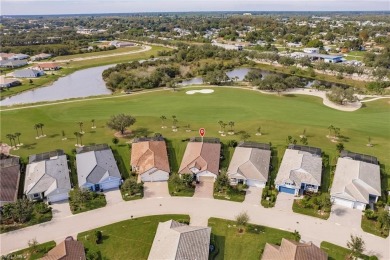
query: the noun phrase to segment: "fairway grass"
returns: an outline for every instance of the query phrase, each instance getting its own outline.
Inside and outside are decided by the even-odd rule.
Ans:
[[[172,170],[177,172],[187,143],[181,140],[198,135],[198,129],[203,126],[206,130],[206,137],[219,137],[225,144],[232,139],[240,141],[240,135],[221,137],[218,133],[219,127],[218,120],[235,122],[235,132],[246,131],[251,135],[250,141],[270,143],[277,151],[278,161],[282,158],[286,144],[286,139],[289,135],[299,141],[299,136],[305,128],[309,145],[321,148],[329,157],[330,164],[334,165],[337,160],[336,144],[332,142],[326,137],[329,124],[340,128],[346,150],[376,156],[387,171],[382,188],[387,189],[390,180],[389,176],[390,158],[388,154],[390,147],[389,135],[390,131],[390,106],[388,100],[379,100],[367,103],[364,107],[354,112],[345,112],[332,109],[324,106],[321,99],[316,97],[297,95],[281,96],[265,94],[248,90],[236,89],[232,87],[214,87],[215,92],[207,95],[185,95],[186,89],[175,91],[159,91],[146,94],[135,94],[109,99],[92,100],[1,112],[1,140],[8,143],[7,134],[18,132],[22,134],[20,138],[25,145],[12,153],[24,157],[36,153],[59,149],[63,149],[69,154],[75,147],[76,139],[73,133],[79,129],[76,122],[83,121],[86,132],[83,137],[84,144],[105,143],[111,144],[114,132],[106,127],[106,123],[110,116],[119,113],[131,114],[138,121],[130,128],[135,136],[151,136],[155,133],[160,133],[169,140],[170,160]],[[125,143],[131,141],[131,137],[127,139],[121,139],[118,148],[125,167],[129,167],[129,153]],[[35,139],[34,124],[42,122],[44,126],[45,138]],[[172,115],[177,116],[179,128],[178,132],[172,132]],[[160,116],[166,115],[167,128],[162,130]],[[256,130],[261,125],[263,136],[255,136]],[[61,130],[64,130],[68,139],[62,142]],[[97,129],[91,129],[91,119],[95,119]],[[366,147],[368,137],[372,139],[373,147]],[[189,123],[193,132],[186,132],[184,126]],[[227,167],[229,160],[225,160],[222,167]]]

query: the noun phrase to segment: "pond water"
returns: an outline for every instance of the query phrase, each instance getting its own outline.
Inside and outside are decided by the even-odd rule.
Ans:
[[[101,66],[77,71],[64,77],[60,78],[51,85],[24,92],[14,96],[6,98],[0,101],[0,106],[7,106],[19,104],[62,100],[72,98],[76,98],[111,94],[110,90],[106,88],[106,85],[102,77],[102,72],[106,69],[114,65],[108,65],[106,66]]]

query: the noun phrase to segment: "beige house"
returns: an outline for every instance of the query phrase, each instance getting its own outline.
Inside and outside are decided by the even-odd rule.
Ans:
[[[131,152],[131,164],[132,170],[138,174],[139,180],[142,180],[144,182],[163,181],[167,181],[169,178],[170,169],[169,164],[166,144],[164,139],[161,137],[157,138],[149,138],[137,139],[133,142]]]
[[[67,237],[64,241],[60,243],[55,247],[48,252],[44,257],[40,258],[42,260],[85,260],[86,258],[84,247],[82,243],[73,239],[73,237]]]
[[[148,255],[148,260],[173,260],[180,259],[203,260],[208,260],[210,243],[211,228],[207,227],[201,227],[189,226],[172,220],[159,223],[149,256]]]
[[[311,242],[305,243],[300,243],[295,241],[289,240],[283,238],[280,246],[270,244],[266,243],[263,254],[261,259],[264,260],[323,260],[327,260],[328,258],[327,254],[322,250]]]
[[[203,177],[212,177],[216,179],[219,173],[219,168],[221,145],[219,139],[208,139],[203,142],[199,141],[193,138],[187,145],[181,164],[179,170],[179,174],[191,174],[195,175],[198,181]]]

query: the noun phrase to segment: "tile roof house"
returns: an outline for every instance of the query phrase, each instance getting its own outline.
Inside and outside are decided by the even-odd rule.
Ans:
[[[305,191],[317,192],[320,185],[321,187],[322,165],[321,149],[305,146],[291,145],[286,150],[281,163],[275,182],[276,187],[279,191],[296,195],[301,194]]]
[[[35,67],[39,70],[48,71],[52,71],[59,70],[61,68],[57,63],[51,62],[49,63],[41,63],[36,65]]]
[[[271,153],[269,145],[263,147],[259,146],[255,143],[246,146],[244,142],[236,147],[232,158],[227,171],[228,176],[232,185],[239,183],[247,184],[249,186],[261,187],[265,187],[268,178],[270,163]]]
[[[281,260],[279,259],[288,260],[327,260],[329,256],[325,252],[311,242],[307,243],[300,243],[295,241],[289,240],[283,238],[280,246],[273,245],[268,243],[266,243],[262,256],[261,260]]]
[[[131,162],[132,170],[138,174],[140,180],[144,182],[152,181],[167,181],[169,178],[170,169],[169,164],[166,144],[164,139],[157,140],[154,138],[150,138],[143,140],[136,140],[132,143],[131,156]]]
[[[178,259],[207,260],[209,255],[211,228],[207,227],[198,227],[190,226],[171,220],[168,221],[159,223],[157,230],[148,259],[149,260],[173,260]]]
[[[27,65],[27,61],[25,60],[0,60],[0,67],[7,68],[16,68],[21,67]]]
[[[83,188],[90,189],[94,191],[105,190],[107,189],[118,188],[121,183],[121,175],[118,168],[113,154],[111,150],[108,145],[104,144],[102,145],[86,146],[81,148],[77,150],[76,159],[77,171],[79,187]]]
[[[18,193],[18,189],[20,180],[20,166],[18,157],[9,157],[11,158],[1,159],[0,162],[0,207],[7,203],[16,201]]]
[[[44,75],[44,72],[40,70],[38,70],[27,68],[29,69],[25,69],[17,70],[13,72],[13,76],[17,78],[35,78]]]
[[[21,85],[21,83],[18,79],[8,78],[3,77],[5,76],[0,76],[0,88],[8,88],[16,86]]]
[[[26,173],[24,185],[24,194],[31,200],[46,198],[49,202],[55,202],[68,199],[71,187],[68,164],[66,155],[64,154],[62,150],[58,150],[47,153],[32,155],[29,158],[29,163],[26,168]]]
[[[219,168],[221,145],[218,138],[216,142],[206,142],[190,141],[187,145],[178,173],[181,174],[192,174],[196,175],[197,180],[203,176],[214,177],[215,180],[219,173]]]
[[[73,239],[73,237],[69,237],[52,249],[44,256],[39,259],[44,260],[85,260],[86,258],[84,247],[82,243]]]
[[[338,205],[364,210],[367,204],[375,203],[381,195],[381,189],[380,168],[378,164],[364,161],[349,157],[340,157],[338,159],[333,182],[330,193],[332,202]]]
[[[33,61],[36,61],[50,58],[51,57],[53,56],[50,54],[45,53],[41,53],[34,56],[32,56],[29,58]]]

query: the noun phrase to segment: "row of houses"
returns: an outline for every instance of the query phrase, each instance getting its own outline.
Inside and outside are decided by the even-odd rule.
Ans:
[[[364,210],[368,205],[376,202],[381,195],[380,170],[377,159],[375,157],[343,151],[338,159],[332,186],[330,190],[331,199],[334,204]],[[297,145],[289,145],[285,152],[275,180],[275,186],[278,191],[294,195],[301,195],[305,192],[318,192],[321,186],[323,166],[321,149],[313,147]],[[261,188],[266,186],[269,179],[269,172],[271,165],[271,150],[269,144],[249,143],[241,143],[236,147],[227,172],[231,185],[244,184]],[[170,170],[165,141],[162,137],[156,138],[147,138],[135,140],[132,147],[131,158],[131,164],[133,171],[137,173],[141,181],[168,181]],[[188,142],[178,173],[183,174],[192,174],[197,181],[201,181],[206,178],[211,178],[215,180],[220,173],[219,166],[221,154],[221,145],[218,138],[209,138],[202,140],[194,137]]]
[[[23,60],[25,61],[30,58],[31,61],[37,61],[50,58],[52,57],[52,54],[42,53],[35,55],[30,57],[29,55],[21,53],[16,54],[14,53],[0,53],[0,61],[2,61],[9,60],[7,61],[16,60]]]

